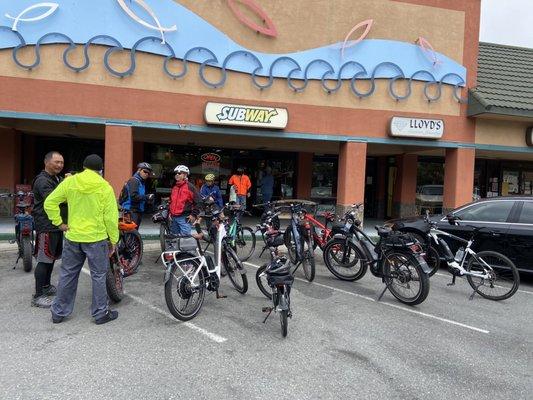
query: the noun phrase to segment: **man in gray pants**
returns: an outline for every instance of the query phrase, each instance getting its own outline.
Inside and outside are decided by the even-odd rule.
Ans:
[[[109,309],[106,287],[106,273],[109,266],[109,256],[114,250],[119,237],[118,224],[118,208],[113,190],[107,181],[102,178],[103,161],[98,155],[94,154],[86,157],[83,164],[85,168],[83,172],[67,178],[59,184],[53,192],[49,194],[44,203],[44,208],[51,222],[62,231],[66,232],[63,251],[63,258],[57,290],[57,294],[51,306],[52,318],[52,323],[59,323],[73,312],[79,276],[84,263],[87,258],[92,280],[92,301],[91,312],[97,324],[103,324],[118,318],[118,312]],[[68,226],[62,222],[58,205],[66,201],[68,205]]]

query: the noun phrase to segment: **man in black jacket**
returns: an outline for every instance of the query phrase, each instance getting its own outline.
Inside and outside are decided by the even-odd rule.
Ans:
[[[55,260],[60,258],[62,253],[63,233],[54,226],[45,212],[43,207],[45,199],[56,187],[61,181],[59,174],[63,169],[64,165],[64,160],[62,155],[54,150],[45,155],[44,162],[44,170],[39,173],[35,178],[33,182],[34,206],[32,212],[37,236],[36,245],[36,253],[37,265],[34,272],[35,280],[35,293],[32,298],[31,305],[36,307],[47,308],[51,307],[52,301],[51,296],[56,295],[56,287],[50,283],[53,268]],[[62,217],[66,223],[66,206],[62,212]]]

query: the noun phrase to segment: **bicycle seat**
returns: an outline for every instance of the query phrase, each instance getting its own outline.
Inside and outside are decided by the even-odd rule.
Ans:
[[[165,237],[166,241],[171,243],[171,247],[175,248],[170,250],[177,250],[183,252],[188,252],[195,251],[198,247],[198,243],[197,239],[190,235],[185,235],[167,234]]]
[[[392,229],[388,227],[382,226],[375,226],[375,230],[376,229],[379,236],[382,237],[386,237],[391,233]]]

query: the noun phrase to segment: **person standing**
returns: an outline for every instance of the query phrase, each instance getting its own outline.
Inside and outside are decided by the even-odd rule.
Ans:
[[[205,177],[205,182],[202,186],[200,190],[200,194],[204,200],[209,200],[216,205],[219,210],[223,208],[223,201],[221,192],[219,187],[214,182],[215,178],[214,174],[207,174]]]
[[[184,165],[178,165],[174,170],[176,183],[172,189],[170,199],[170,206],[169,208],[172,221],[170,229],[171,233],[186,236],[191,235],[191,224],[195,222],[199,214],[200,202],[200,196],[195,186],[188,180],[189,168]]]
[[[267,203],[271,201],[273,193],[274,181],[274,176],[271,174],[272,170],[268,165],[265,169],[265,173],[261,179],[260,183],[262,198],[263,203]]]
[[[240,166],[237,170],[237,174],[232,175],[228,183],[234,186],[237,196],[237,204],[243,205],[243,208],[246,208],[246,201],[247,197],[250,197],[251,182],[248,176],[244,172],[244,168]]]
[[[43,207],[52,223],[65,233],[62,264],[58,283],[57,294],[51,306],[52,323],[60,323],[73,312],[79,276],[86,258],[89,266],[92,282],[92,301],[91,312],[97,324],[103,324],[118,318],[118,312],[109,309],[106,285],[106,274],[109,267],[109,257],[115,250],[116,244],[119,238],[118,223],[118,210],[114,192],[111,186],[102,176],[103,162],[101,157],[95,154],[91,154],[85,158],[83,163],[84,171],[62,181],[46,199]],[[66,201],[68,205],[68,225],[63,222],[60,215],[59,205]]]
[[[47,197],[58,185],[61,181],[60,174],[64,166],[64,158],[58,151],[51,151],[46,154],[44,158],[44,169],[33,179],[32,190],[34,197],[34,206],[32,212],[36,234],[36,256],[37,264],[34,271],[35,283],[35,293],[32,297],[31,306],[45,308],[49,308],[52,303],[52,296],[55,296],[57,290],[55,286],[51,284],[51,277],[55,261],[61,257],[63,240],[63,232],[53,225],[44,209],[44,202]],[[62,222],[66,222],[66,205],[62,205]]]
[[[153,200],[154,194],[146,194],[146,181],[152,174],[152,166],[146,162],[142,162],[137,165],[137,170],[124,186],[119,198],[119,203],[123,210],[129,211],[131,215],[131,220],[137,225],[137,229],[139,229],[145,209],[147,203]]]

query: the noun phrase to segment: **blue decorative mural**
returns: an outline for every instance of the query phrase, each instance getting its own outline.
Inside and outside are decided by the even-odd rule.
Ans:
[[[459,90],[466,82],[466,68],[438,52],[439,64],[432,63],[417,44],[388,40],[366,39],[354,46],[346,48],[341,59],[342,42],[303,51],[284,54],[272,54],[252,51],[236,43],[222,32],[186,8],[171,0],[57,0],[43,3],[38,0],[3,1],[0,7],[0,49],[12,49],[12,59],[20,68],[31,69],[39,67],[41,46],[52,43],[67,43],[62,59],[69,69],[79,72],[90,67],[89,47],[93,44],[108,46],[103,59],[107,71],[118,77],[125,77],[135,73],[137,52],[145,52],[163,56],[162,69],[171,78],[177,79],[187,76],[189,62],[200,64],[199,77],[208,86],[214,88],[223,86],[228,78],[227,70],[249,73],[252,84],[259,89],[268,89],[277,77],[284,79],[293,91],[304,91],[310,80],[318,80],[327,93],[333,93],[346,83],[356,97],[368,97],[375,91],[375,78],[389,78],[389,94],[400,101],[411,94],[412,80],[425,81],[424,94],[429,102],[440,98],[442,84],[454,86],[454,97],[461,102]],[[129,50],[130,64],[126,70],[115,70],[110,59],[113,53]],[[69,61],[69,54],[78,46],[84,46],[84,62],[77,65]],[[34,61],[26,64],[19,59],[19,51],[27,46],[34,46]],[[205,69],[213,66],[220,70],[219,79],[211,80],[206,77]],[[370,90],[362,91],[356,83],[361,80],[371,80]],[[395,83],[399,80],[408,80],[407,90],[396,90]]]

